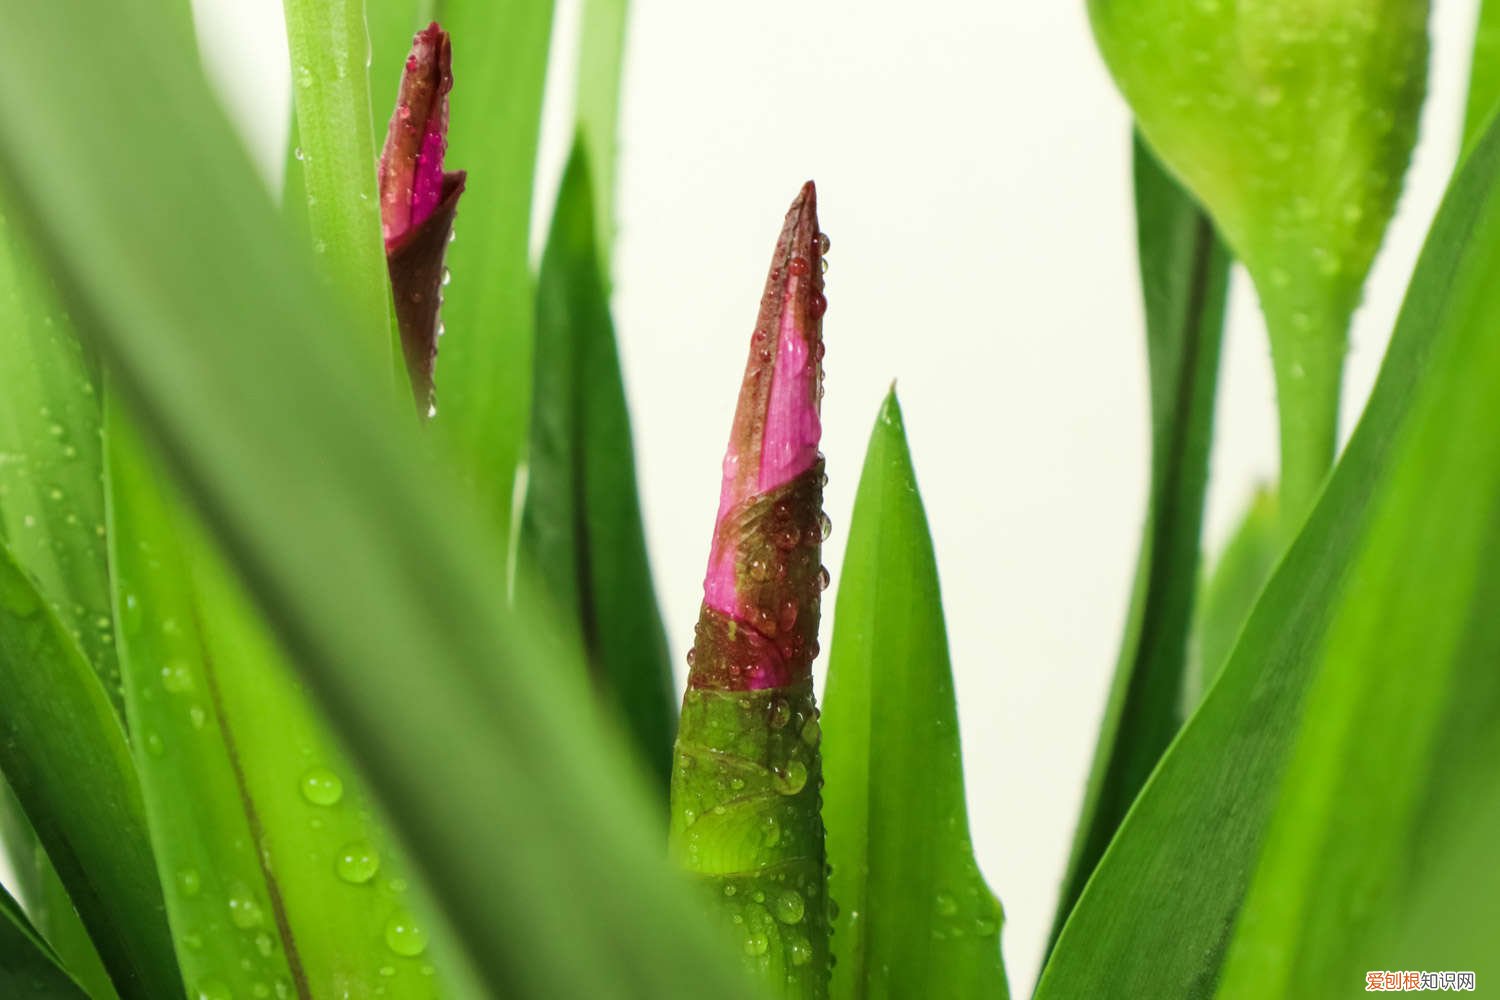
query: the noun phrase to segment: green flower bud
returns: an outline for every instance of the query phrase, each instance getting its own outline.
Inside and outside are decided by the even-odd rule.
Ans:
[[[1429,0],[1090,0],[1089,9],[1098,46],[1152,148],[1203,204],[1255,282],[1270,331],[1281,411],[1285,498],[1292,524],[1298,523],[1325,476],[1333,454],[1340,378],[1350,316],[1394,208],[1411,154],[1425,85]]]

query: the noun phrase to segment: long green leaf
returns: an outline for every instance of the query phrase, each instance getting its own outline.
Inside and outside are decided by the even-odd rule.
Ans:
[[[447,259],[453,281],[444,291],[443,319],[446,331],[436,365],[438,427],[488,516],[507,538],[510,530],[515,472],[524,455],[530,411],[534,320],[529,251],[532,185],[540,125],[541,103],[553,14],[553,0],[437,0],[436,15],[453,37],[454,90],[452,94],[448,164],[468,172],[468,182]]]
[[[886,399],[872,433],[856,497],[837,602],[824,712],[826,785],[823,808],[831,873],[828,891],[840,906],[834,924],[832,998],[921,997],[1003,1000],[1009,993],[999,947],[1002,909],[977,868],[969,835],[955,698],[934,551],[905,436],[901,411],[893,389]]]
[[[396,105],[399,86],[406,58],[410,50],[414,34],[430,20],[435,0],[365,0],[365,13],[369,43],[369,91],[376,146],[381,143],[386,125]]]
[[[519,623],[505,613],[502,545],[446,468],[422,460],[424,439],[392,394],[376,390],[368,365],[357,362],[352,318],[315,287],[308,256],[286,241],[274,211],[195,66],[176,51],[150,52],[152,0],[59,0],[17,9],[0,42],[0,84],[22,94],[39,78],[51,81],[46,129],[20,128],[20,105],[1,111],[0,162],[85,332],[99,345],[150,434],[244,574],[249,590],[364,769],[493,996],[744,996],[747,988],[729,969],[664,860],[643,790],[619,741],[599,721],[575,665],[554,655],[544,620]],[[169,145],[177,168],[199,182],[170,188],[151,182]]]
[[[580,135],[565,172],[538,283],[535,397],[526,505],[522,523],[522,554],[550,595],[577,625],[596,685],[607,704],[618,711],[637,751],[665,792],[670,773],[675,710],[670,655],[649,566],[635,475],[630,422],[612,323],[596,251],[589,164]]]
[[[596,240],[606,287],[610,285],[610,261],[618,222],[615,209],[619,137],[618,132],[628,6],[627,0],[584,0],[580,33],[576,104],[579,129],[588,149],[594,193]]]
[[[0,886],[0,993],[14,997],[28,996],[40,1000],[87,1000],[88,995],[65,971],[56,956],[29,922],[16,901]]]
[[[1472,56],[1469,88],[1466,100],[1462,134],[1465,151],[1472,146],[1482,133],[1500,99],[1500,3],[1495,0],[1480,0]]]
[[[300,167],[310,233],[321,271],[346,299],[371,356],[382,360],[395,374],[403,356],[395,323],[382,237],[376,175],[377,149],[374,136],[367,65],[371,48],[365,22],[365,0],[283,0],[290,52]]]
[[[181,990],[149,844],[139,788],[119,719],[69,632],[7,548],[0,544],[0,690],[0,767],[65,885],[122,997],[158,1000]]]
[[[1262,1000],[1332,995],[1361,985],[1367,970],[1469,970],[1484,984],[1500,976],[1500,908],[1491,899],[1498,880],[1473,850],[1477,841],[1500,841],[1500,501],[1500,438],[1489,431],[1500,422],[1500,342],[1493,334],[1500,322],[1500,201],[1488,198],[1458,199],[1474,217],[1474,234],[1462,256],[1422,383],[1387,460],[1393,471],[1374,492],[1368,521],[1317,649],[1301,727],[1287,753],[1287,771],[1227,962],[1218,997]],[[1433,853],[1462,852],[1477,863],[1475,881],[1429,880]],[[1499,134],[1493,129],[1473,154],[1485,189],[1493,183]]]
[[[1413,593],[1402,607],[1383,607],[1396,621],[1392,648],[1412,651],[1403,668],[1433,679],[1432,691],[1412,704],[1417,731],[1432,723],[1430,699],[1447,697],[1455,661],[1453,619],[1475,595],[1471,528],[1483,520],[1466,506],[1491,504],[1489,449],[1473,378],[1498,379],[1493,350],[1475,343],[1475,330],[1500,322],[1500,292],[1493,280],[1500,253],[1500,201],[1495,198],[1500,165],[1500,130],[1492,129],[1470,154],[1444,201],[1412,280],[1382,371],[1362,420],[1314,513],[1266,587],[1217,683],[1158,767],[1090,882],[1064,930],[1038,989],[1040,1000],[1081,997],[1207,996],[1213,989],[1262,849],[1283,860],[1330,843],[1329,827],[1313,823],[1296,849],[1283,843],[1289,828],[1278,816],[1276,837],[1266,840],[1273,814],[1305,805],[1346,816],[1395,867],[1363,870],[1369,895],[1351,894],[1342,862],[1329,874],[1330,902],[1344,905],[1350,934],[1390,917],[1389,903],[1418,857],[1399,848],[1419,807],[1379,834],[1367,826],[1369,804],[1318,777],[1303,755],[1338,729],[1362,696],[1363,685],[1346,685],[1349,621],[1383,627],[1371,611],[1401,587],[1402,566],[1381,563],[1395,552],[1414,562],[1414,581],[1430,581],[1434,565],[1459,578],[1429,599]],[[1362,743],[1344,741],[1326,763],[1374,779],[1361,794],[1385,796],[1381,733],[1371,731]],[[1408,528],[1393,527],[1392,510],[1403,509],[1415,490],[1441,513],[1465,514],[1450,541],[1442,530],[1422,537],[1437,548],[1429,554],[1416,550],[1405,532],[1427,531],[1435,523],[1415,512]],[[1391,754],[1392,809],[1407,810],[1413,769],[1431,761],[1429,746],[1420,741]],[[1444,809],[1460,788],[1476,795],[1474,817],[1487,809],[1491,787],[1462,770],[1429,787]],[[1467,458],[1481,462],[1465,482],[1425,479],[1443,462]],[[1436,422],[1448,435],[1425,457],[1411,442],[1426,440]],[[1415,628],[1430,628],[1432,645],[1418,651],[1401,642]],[[1452,821],[1439,829],[1454,842],[1484,831]],[[1480,691],[1473,708],[1485,725],[1496,725],[1488,695]],[[1276,891],[1301,896],[1274,867],[1262,875]],[[1279,972],[1271,955],[1261,951],[1258,971]],[[1351,990],[1361,988],[1362,973],[1342,968]],[[1283,794],[1282,776],[1296,749],[1297,764]],[[1472,725],[1458,728],[1456,747],[1473,734]],[[1299,995],[1318,996],[1321,979]],[[1462,910],[1465,901],[1447,897],[1446,905]],[[1327,948],[1328,961],[1344,957],[1337,948]],[[1376,676],[1387,676],[1380,661],[1370,665]]]
[[[1053,926],[1054,940],[1132,802],[1178,728],[1189,629],[1198,575],[1199,545],[1230,258],[1204,211],[1165,171],[1138,136],[1134,141],[1135,192],[1140,269],[1145,309],[1150,382],[1152,441],[1151,491],[1127,625]]]
[[[99,440],[100,416],[96,375],[43,275],[36,270],[15,226],[0,216],[0,422],[0,539],[7,540],[20,565],[36,578],[44,596],[84,652],[106,695],[121,713],[120,679],[109,603]],[[12,796],[0,794],[0,825],[32,920],[78,978],[102,998],[109,993],[108,978],[56,874],[23,815],[5,815],[19,809]]]
[[[405,866],[377,825],[360,781],[330,740],[231,576],[203,540],[190,515],[164,493],[158,464],[129,431],[121,414],[109,416],[111,521],[128,704],[159,867],[187,984],[202,994],[254,995],[268,989],[302,997],[333,996],[343,991],[400,998],[437,997],[443,986],[426,954],[427,929],[412,916]]]

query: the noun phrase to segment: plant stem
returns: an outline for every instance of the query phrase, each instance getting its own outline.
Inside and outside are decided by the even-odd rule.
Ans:
[[[373,340],[372,355],[393,374],[399,374],[402,356],[392,311],[392,301],[382,240],[376,177],[376,151],[371,115],[367,62],[369,47],[363,0],[284,0],[300,153],[313,247],[325,276],[342,294],[362,332]]]
[[[1315,266],[1299,268],[1266,268],[1256,281],[1271,340],[1280,428],[1282,542],[1291,542],[1320,492],[1336,454],[1340,393],[1349,322],[1355,298],[1337,278],[1322,279]]]

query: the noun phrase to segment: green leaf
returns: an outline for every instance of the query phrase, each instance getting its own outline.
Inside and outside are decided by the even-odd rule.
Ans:
[[[406,866],[371,817],[371,805],[356,775],[329,739],[236,582],[203,539],[191,515],[164,492],[160,468],[117,412],[109,415],[111,522],[127,699],[156,854],[187,985],[201,995],[252,996],[265,988],[305,998],[340,994],[437,997],[442,989],[415,937],[397,938],[406,953],[392,952],[387,930],[424,926],[413,921]]]
[[[1465,153],[1482,134],[1500,99],[1500,3],[1495,0],[1481,0],[1477,16],[1468,93],[1466,101],[1462,134]]]
[[[65,971],[56,956],[27,920],[18,903],[0,885],[0,989],[5,995],[15,997],[26,996],[42,1000],[87,1000],[88,995]]]
[[[108,590],[97,377],[44,276],[38,272],[15,227],[0,215],[0,357],[5,359],[5,386],[0,395],[0,539],[6,539],[21,566],[36,578],[44,596],[83,651],[116,711],[123,712]],[[103,997],[109,994],[108,978],[54,870],[12,796],[0,794],[0,823],[21,891],[36,925],[91,992]]]
[[[1004,998],[1009,995],[998,942],[1003,911],[978,870],[969,833],[954,690],[934,552],[907,445],[900,407],[892,388],[875,423],[856,497],[837,603],[824,711],[826,783],[823,808],[831,873],[829,891],[840,906],[833,926],[833,998],[893,997]]]
[[[1180,725],[1179,710],[1198,569],[1201,527],[1230,258],[1204,211],[1169,175],[1137,136],[1133,144],[1138,246],[1145,312],[1150,383],[1152,459],[1150,495],[1126,629],[1052,931],[1054,940],[1131,803]]]
[[[483,979],[484,994],[520,997],[748,995],[664,859],[645,790],[624,747],[598,718],[578,666],[561,656],[545,619],[516,620],[505,612],[502,543],[450,469],[425,458],[428,442],[379,372],[360,360],[355,325],[338,298],[319,293],[306,252],[292,244],[189,53],[152,47],[156,4],[150,0],[58,0],[17,9],[0,41],[0,85],[22,93],[37,79],[53,79],[46,129],[25,128],[20,105],[0,109],[0,172],[15,193],[84,334],[100,348],[128,402],[245,580],[247,589],[358,762]],[[161,150],[172,149],[174,169],[196,183],[161,185]]]
[[[382,236],[376,166],[378,154],[374,136],[367,66],[371,56],[364,0],[283,0],[291,63],[299,156],[309,229],[320,272],[345,297],[362,334],[361,343],[405,383],[399,335],[396,329]]]
[[[468,172],[468,183],[446,260],[453,280],[444,291],[443,320],[446,330],[436,368],[438,418],[435,429],[445,439],[488,518],[507,541],[511,530],[514,479],[527,442],[531,400],[534,316],[529,251],[532,187],[553,11],[551,0],[437,0],[436,16],[452,36],[454,74],[447,164]]]
[[[1474,776],[1486,749],[1476,732],[1498,725],[1490,686],[1464,659],[1467,640],[1483,662],[1494,619],[1476,563],[1487,550],[1497,497],[1492,487],[1499,464],[1486,422],[1500,363],[1488,334],[1500,320],[1500,290],[1492,280],[1500,254],[1500,130],[1492,129],[1470,154],[1444,201],[1416,269],[1381,372],[1362,420],[1312,516],[1262,593],[1226,667],[1137,800],[1062,933],[1036,994],[1040,999],[1210,995],[1239,919],[1247,968],[1266,976],[1255,996],[1278,996],[1290,963],[1311,977],[1287,996],[1327,996],[1336,964],[1340,989],[1358,989],[1365,971],[1344,962],[1394,924],[1441,904],[1450,914],[1430,935],[1470,912],[1461,884],[1443,864],[1426,887],[1414,882],[1426,859],[1449,844],[1472,853],[1476,837],[1494,842],[1493,774]],[[1389,693],[1409,698],[1409,721],[1385,730],[1392,709],[1364,681],[1349,678],[1368,666],[1370,686],[1409,672]],[[1304,942],[1277,937],[1282,956],[1263,946],[1264,917],[1273,912],[1289,921],[1276,935],[1311,932]],[[1337,844],[1351,848],[1347,860],[1325,856],[1329,871],[1306,869],[1307,856]],[[1434,824],[1435,842],[1416,850],[1409,835],[1426,821]],[[1412,952],[1393,949],[1372,968],[1402,968]],[[1368,709],[1372,726],[1354,738],[1342,728]],[[1486,917],[1454,940],[1500,932]],[[1446,710],[1449,733],[1435,745],[1428,739]],[[1240,915],[1253,876],[1258,890],[1250,912]],[[1443,753],[1468,753],[1442,775]],[[1310,873],[1305,886],[1287,880],[1292,868]],[[1405,915],[1392,908],[1405,894],[1415,907]],[[1355,647],[1370,654],[1368,665],[1348,660]],[[1483,959],[1477,950],[1456,967],[1467,968]],[[1325,767],[1338,767],[1346,778],[1331,782]],[[1326,910],[1307,902],[1326,891]],[[1368,851],[1350,843],[1368,835]],[[1419,677],[1431,688],[1413,695]],[[1433,506],[1415,510],[1413,496]]]
[[[615,211],[620,101],[628,6],[627,0],[584,0],[579,45],[577,89],[577,119],[584,143],[588,148],[594,194],[596,241],[606,288],[610,286],[610,259],[618,222]]]
[[[538,283],[536,372],[527,497],[521,536],[523,559],[536,570],[535,578],[576,626],[596,685],[606,703],[618,712],[639,755],[666,794],[676,723],[670,655],[650,570],[636,482],[630,423],[614,333],[596,249],[588,157],[580,134],[565,171]]]
[[[1184,715],[1190,714],[1219,675],[1258,597],[1270,576],[1282,551],[1281,531],[1275,493],[1264,487],[1256,491],[1240,524],[1202,586],[1191,638],[1188,671],[1183,693]]]
[[[6,546],[0,545],[0,690],[0,767],[75,904],[122,998],[157,1000],[180,992],[180,983],[149,845],[139,789],[119,718],[65,627]]]

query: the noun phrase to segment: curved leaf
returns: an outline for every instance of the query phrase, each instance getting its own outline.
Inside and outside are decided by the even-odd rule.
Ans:
[[[19,905],[0,886],[0,991],[9,996],[28,996],[40,1000],[87,1000],[88,995],[65,971],[52,951],[27,920]]]
[[[149,844],[139,789],[121,724],[93,673],[63,625],[5,545],[0,545],[0,690],[0,767],[71,897],[121,997],[154,1000],[180,992],[180,983]]]
[[[1428,623],[1434,643],[1420,652],[1421,671],[1433,670],[1433,690],[1413,707],[1418,731],[1432,724],[1430,698],[1443,699],[1452,670],[1454,618],[1475,595],[1470,531],[1423,536],[1437,547],[1430,555],[1410,549],[1405,531],[1428,531],[1432,523],[1418,515],[1407,528],[1392,527],[1390,506],[1427,489],[1438,510],[1465,509],[1469,529],[1483,521],[1464,505],[1490,505],[1488,465],[1475,468],[1472,482],[1422,482],[1438,463],[1468,456],[1485,464],[1497,458],[1487,444],[1472,378],[1496,379],[1494,350],[1473,345],[1474,329],[1494,328],[1500,295],[1493,278],[1500,255],[1500,202],[1495,197],[1500,168],[1500,131],[1492,128],[1472,152],[1446,196],[1412,280],[1375,390],[1343,458],[1307,524],[1264,590],[1219,680],[1162,761],[1127,818],[1065,927],[1036,994],[1040,998],[1171,996],[1197,997],[1211,995],[1261,852],[1297,850],[1266,837],[1278,809],[1297,810],[1316,786],[1322,796],[1310,807],[1367,817],[1369,804],[1319,781],[1300,764],[1283,796],[1282,777],[1300,741],[1327,740],[1364,696],[1360,685],[1345,685],[1340,635],[1352,620],[1369,622],[1382,588],[1401,589],[1400,568],[1374,562],[1398,550],[1426,571],[1440,565],[1458,576],[1457,592],[1442,590],[1437,603],[1414,597],[1402,608],[1401,634]],[[1374,896],[1336,892],[1329,901],[1352,907],[1346,933],[1359,933],[1389,916],[1390,893],[1404,884],[1405,871],[1361,869]],[[1350,775],[1370,775],[1385,742],[1372,733],[1363,745],[1346,743],[1326,764],[1349,768]],[[1419,742],[1392,755],[1401,762],[1392,809],[1410,809],[1411,769],[1432,760],[1430,745]],[[1372,852],[1410,865],[1420,858],[1400,851],[1419,808],[1387,831],[1372,833]],[[1454,790],[1468,789],[1487,810],[1490,786],[1460,770],[1429,790],[1447,808]],[[1442,426],[1449,438],[1425,457],[1407,438]],[[1453,822],[1442,827],[1451,843],[1480,829]],[[1328,842],[1328,828],[1312,824],[1304,851]],[[1477,718],[1494,727],[1487,694],[1475,703]],[[1267,874],[1275,888],[1299,899],[1304,889]],[[1350,890],[1342,863],[1329,875],[1331,888]],[[1459,744],[1476,750],[1472,725],[1458,730]],[[1384,780],[1366,789],[1377,799],[1385,794]],[[1360,582],[1371,567],[1382,570],[1378,581]],[[1303,727],[1314,709],[1327,716]],[[1345,967],[1351,990],[1362,981]],[[1455,885],[1448,877],[1424,891]],[[1447,406],[1447,422],[1432,415]],[[1438,603],[1451,595],[1461,607]]]
[[[537,570],[534,578],[578,626],[594,681],[605,702],[618,712],[635,747],[665,794],[670,773],[675,710],[670,655],[649,565],[634,466],[634,448],[613,327],[596,250],[589,163],[579,136],[565,172],[538,282],[536,374],[527,499],[521,527],[522,558]]]
[[[1201,528],[1230,258],[1203,209],[1167,173],[1137,135],[1133,142],[1138,249],[1145,312],[1150,383],[1152,460],[1150,496],[1127,625],[1052,930],[1054,940],[1137,793],[1179,727],[1187,640],[1197,582]]]
[[[1001,908],[976,866],[968,827],[956,706],[935,558],[906,440],[900,407],[892,388],[872,432],[856,498],[838,595],[824,712],[826,784],[823,809],[830,865],[830,893],[840,907],[833,927],[833,998],[891,997],[1006,998],[1009,994],[1000,952]]]

